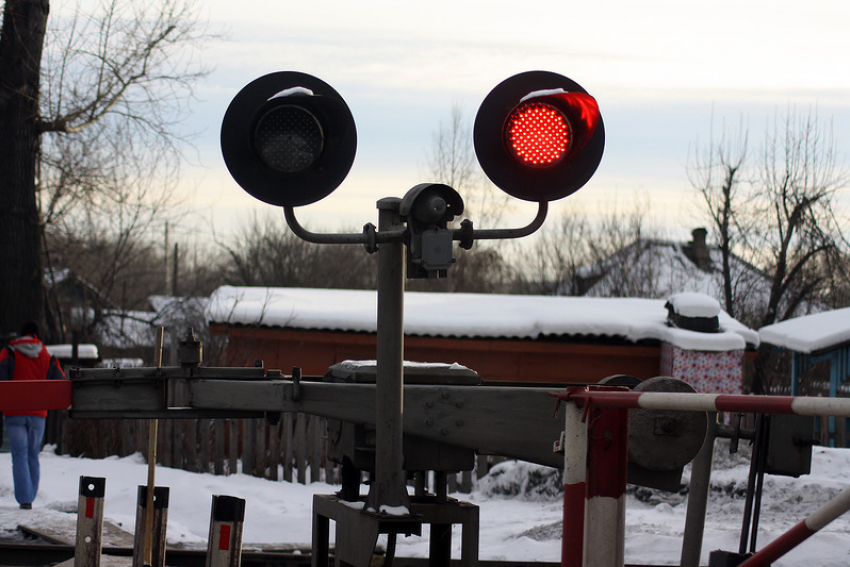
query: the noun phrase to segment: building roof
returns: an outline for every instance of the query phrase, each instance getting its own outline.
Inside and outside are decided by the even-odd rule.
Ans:
[[[586,336],[610,337],[635,342],[646,340],[664,341],[687,350],[722,351],[743,349],[758,345],[758,334],[721,311],[719,315],[720,331],[716,333],[703,333],[672,327],[667,322],[666,299],[606,298],[488,294],[406,292],[405,297],[404,332],[409,335],[469,338],[542,339],[557,337]],[[377,332],[377,292],[368,290],[244,287],[223,286],[212,294],[207,312],[209,322],[216,323],[303,329],[360,332]]]
[[[850,342],[850,308],[843,308],[794,318],[763,327],[759,331],[760,341],[791,350],[808,354],[836,347]]]
[[[722,275],[719,269],[722,263],[721,252],[717,246],[707,245],[704,249],[705,258],[702,266],[695,258],[693,243],[656,239],[643,239],[618,251],[600,263],[580,269],[579,275],[585,282],[582,294],[598,297],[608,297],[621,293],[625,277],[627,286],[639,285],[641,294],[658,298],[681,292],[692,292],[705,294],[720,299],[723,295]],[[757,299],[766,301],[770,283],[764,274],[734,255],[731,259],[731,269],[738,286],[743,285],[754,291]],[[629,281],[637,276],[638,282]]]
[[[45,346],[49,354],[64,359],[69,359],[73,358],[74,345],[70,344],[53,344]],[[87,344],[77,344],[77,358],[88,360],[98,360],[99,354],[97,345],[85,343]]]

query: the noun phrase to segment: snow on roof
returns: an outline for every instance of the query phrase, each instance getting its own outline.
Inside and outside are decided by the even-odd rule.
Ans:
[[[664,341],[687,350],[722,351],[742,349],[758,344],[758,335],[723,312],[719,313],[720,333],[701,333],[667,326],[665,300],[626,298],[600,298],[487,294],[406,292],[405,297],[405,333],[410,335],[453,337],[543,338],[551,336],[588,335],[618,337],[633,342],[648,339]],[[307,329],[364,332],[375,332],[377,328],[377,292],[368,290],[244,287],[223,286],[212,294],[207,313],[210,322]]]
[[[689,317],[708,318],[717,317],[721,311],[720,303],[713,298],[703,294],[691,292],[683,292],[669,296],[668,300],[675,312],[682,316]]]
[[[73,358],[73,344],[56,344],[54,345],[45,345],[46,348],[50,355],[55,356],[58,358],[67,359]],[[99,354],[97,346],[93,344],[78,344],[78,358],[88,360],[96,360],[99,358]]]
[[[760,341],[802,353],[810,353],[836,346],[850,341],[850,307],[793,318],[764,327],[759,330]]]

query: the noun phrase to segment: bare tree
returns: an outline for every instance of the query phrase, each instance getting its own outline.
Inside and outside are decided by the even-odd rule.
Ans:
[[[256,217],[229,243],[219,243],[228,259],[224,267],[224,279],[233,285],[367,289],[375,289],[377,267],[374,255],[367,254],[361,245],[325,245],[310,243],[300,239],[281,222],[268,217]]]
[[[792,317],[805,303],[820,300],[828,291],[828,279],[822,267],[836,264],[838,254],[846,244],[843,237],[844,227],[837,217],[837,192],[848,185],[848,171],[840,167],[830,125],[821,126],[814,111],[802,117],[790,112],[787,116],[774,118],[773,129],[766,132],[754,196],[759,205],[756,212],[763,220],[760,230],[752,232],[751,245],[756,252],[757,265],[763,266],[772,277],[769,298],[761,323],[765,325]]]
[[[616,203],[611,205],[594,227],[588,238],[589,257],[591,269],[583,277],[592,279],[586,284],[593,284],[592,280],[598,278],[605,281],[602,285],[596,285],[590,290],[589,295],[608,297],[632,297],[657,298],[670,293],[670,282],[664,281],[661,276],[663,268],[656,244],[657,240],[647,224],[649,201],[636,200],[632,208],[624,212]]]
[[[736,133],[727,134],[724,124],[719,140],[714,142],[713,119],[707,148],[696,147],[694,156],[690,157],[687,171],[690,183],[698,192],[705,206],[705,211],[715,236],[721,259],[720,273],[724,308],[732,317],[741,316],[738,287],[733,267],[735,250],[739,249],[743,238],[750,230],[753,217],[743,211],[750,206],[744,191],[750,181],[745,176],[749,173],[746,168],[748,137],[746,128],[742,123]]]
[[[433,137],[433,143],[428,156],[428,166],[431,181],[445,184],[457,190],[464,200],[465,208],[463,218],[469,218],[478,226],[496,226],[507,210],[509,198],[489,182],[480,169],[474,152],[472,132],[460,106],[456,104],[452,108],[449,123],[441,122]],[[415,290],[467,292],[494,292],[504,290],[509,279],[509,270],[503,259],[505,248],[502,241],[475,242],[474,248],[456,253],[456,263],[452,266],[444,280],[409,281],[408,288]]]
[[[837,192],[848,184],[848,172],[839,165],[830,125],[822,125],[814,111],[802,116],[790,109],[784,116],[776,115],[764,135],[763,146],[753,161],[747,159],[747,135],[743,128],[732,140],[723,136],[689,166],[690,180],[702,197],[704,212],[709,218],[726,256],[736,254],[764,274],[759,287],[749,282],[741,287],[729,265],[723,267],[726,309],[756,328],[805,313],[833,294],[839,283],[847,251],[843,224],[838,215]],[[766,380],[768,347],[763,347],[757,357],[753,391],[762,394]]]
[[[0,276],[0,333],[13,333],[26,318],[44,320],[43,256],[44,227],[47,222],[61,230],[82,219],[132,202],[156,209],[173,188],[179,157],[176,125],[185,114],[185,105],[197,80],[205,74],[187,48],[207,37],[189,2],[174,0],[155,2],[105,0],[98,15],[77,15],[48,29],[48,0],[5,0],[0,38],[0,155],[0,187],[7,203],[0,210],[0,259],[6,267]]]
[[[675,272],[662,265],[667,259],[658,254],[658,241],[646,224],[649,201],[639,197],[630,206],[625,208],[616,203],[609,204],[605,211],[595,219],[567,210],[553,227],[544,228],[530,250],[520,255],[520,269],[517,273],[516,286],[521,292],[551,295],[586,295],[604,297],[641,297],[654,298],[669,294],[671,289],[676,289],[680,282],[664,281],[662,276]]]
[[[432,181],[445,184],[457,190],[465,200],[466,216],[474,215],[475,224],[494,225],[499,221],[507,210],[509,198],[486,180],[478,165],[474,150],[472,133],[462,109],[458,104],[453,104],[448,124],[441,122],[433,137],[432,147],[428,157],[428,172],[432,177]]]
[[[758,327],[789,318],[827,297],[835,284],[835,270],[842,266],[837,255],[847,250],[837,209],[837,191],[847,185],[848,173],[838,165],[836,150],[829,126],[821,126],[814,111],[802,117],[790,110],[785,116],[777,115],[765,133],[762,147],[754,159],[748,157],[748,134],[743,126],[734,137],[722,135],[718,141],[711,140],[707,149],[689,162],[688,173],[692,184],[700,194],[703,212],[710,219],[723,259],[722,271],[725,309],[734,316],[748,315],[748,324]],[[738,279],[731,259],[736,256],[764,274],[760,285]]]
[[[532,243],[523,243],[523,249],[516,255],[518,267],[515,273],[514,288],[518,293],[543,295],[582,295],[580,274],[581,268],[587,265],[590,260],[589,242],[590,226],[586,216],[567,210],[556,222],[545,225]]]

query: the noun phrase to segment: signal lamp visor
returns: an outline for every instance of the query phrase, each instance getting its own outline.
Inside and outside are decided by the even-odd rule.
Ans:
[[[522,164],[533,167],[548,167],[559,163],[569,152],[573,138],[572,128],[566,116],[554,106],[543,102],[522,103],[514,109],[507,118],[504,130],[505,142],[510,154]]]

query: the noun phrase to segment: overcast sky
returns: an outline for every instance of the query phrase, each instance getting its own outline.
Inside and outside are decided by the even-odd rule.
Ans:
[[[205,130],[198,142],[204,168],[187,168],[186,185],[197,187],[196,203],[220,223],[248,218],[250,209],[274,210],[244,194],[226,172],[218,147],[219,124],[229,101],[247,82],[272,71],[295,70],[313,74],[332,85],[348,101],[358,128],[358,154],[351,172],[341,187],[325,200],[297,211],[314,228],[352,228],[375,220],[375,201],[384,196],[400,196],[416,183],[427,181],[427,154],[440,121],[448,121],[453,103],[460,105],[471,124],[480,102],[497,83],[518,72],[539,69],[561,73],[583,85],[598,101],[606,125],[606,152],[596,176],[577,194],[567,199],[573,207],[589,210],[611,202],[628,205],[636,193],[649,198],[658,225],[687,233],[693,226],[694,193],[686,177],[686,162],[696,143],[707,143],[713,113],[716,130],[748,124],[752,147],[760,142],[768,122],[791,107],[803,114],[816,107],[819,118],[833,122],[835,140],[843,156],[850,154],[850,3],[845,0],[714,0],[710,2],[673,0],[613,0],[528,2],[440,0],[426,2],[352,1],[198,0],[214,29],[226,29],[228,38],[205,49],[202,57],[216,69],[200,87],[192,125]],[[519,207],[518,216],[534,209]]]

